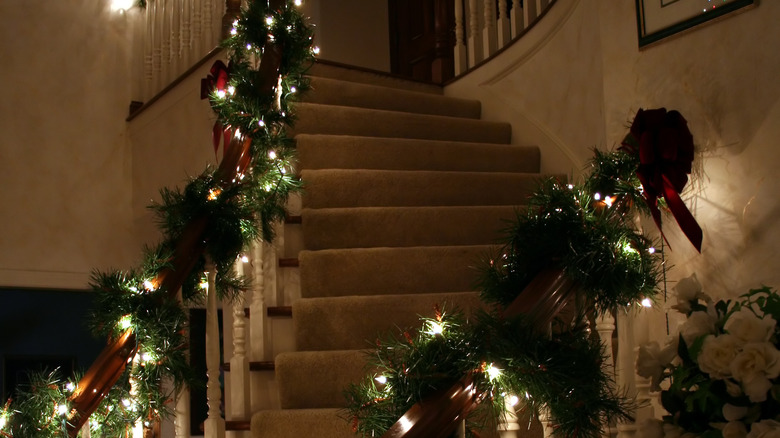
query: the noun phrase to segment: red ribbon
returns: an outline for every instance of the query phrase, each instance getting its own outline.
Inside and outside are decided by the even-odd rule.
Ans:
[[[694,155],[693,137],[687,127],[687,122],[679,112],[661,108],[649,110],[639,110],[632,124],[629,135],[623,141],[621,149],[633,154],[638,154],[640,159],[637,175],[643,186],[643,195],[650,209],[652,216],[664,239],[666,238],[661,227],[661,215],[658,205],[658,198],[664,198],[668,207],[683,232],[696,249],[701,252],[703,233],[700,226],[679,196],[688,181],[688,176],[691,172]]]
[[[226,91],[229,80],[230,72],[230,67],[225,65],[223,61],[217,59],[211,67],[209,75],[201,80],[201,99],[207,99],[215,90],[220,91]],[[217,155],[221,141],[224,141],[225,148],[229,146],[232,132],[229,126],[225,127],[217,119],[212,130],[212,143],[214,148],[215,156]]]

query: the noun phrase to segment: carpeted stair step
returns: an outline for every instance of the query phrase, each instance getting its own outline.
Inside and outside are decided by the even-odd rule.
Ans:
[[[314,251],[301,251],[299,255],[301,296],[305,298],[356,295],[386,295],[418,293],[422,291],[434,293],[443,292],[458,292],[474,290],[476,272],[473,268],[496,249],[488,245],[459,246],[338,249]]]
[[[282,409],[335,408],[347,407],[343,393],[350,383],[357,383],[366,375],[368,354],[368,350],[339,350],[337,351],[303,351],[278,354],[275,359],[276,369],[276,380],[278,384],[280,401]]]
[[[500,144],[394,138],[309,134],[301,134],[296,137],[299,165],[300,169],[373,169],[396,170],[427,170],[489,172],[539,172],[540,156],[538,147],[530,146],[525,147]]]
[[[321,59],[318,59],[306,73],[312,77],[322,77],[336,79],[353,82],[388,87],[403,90],[422,92],[441,95],[443,94],[443,90],[441,86],[427,82],[416,81],[405,77],[396,76],[388,73],[352,66],[337,63]]]
[[[303,209],[301,213],[305,248],[311,250],[346,248],[467,245],[496,243],[510,220],[517,217],[517,206],[440,206],[438,207],[374,207]]]
[[[311,103],[357,107],[456,117],[479,119],[481,112],[481,105],[480,101],[448,97],[420,92],[395,89],[381,86],[363,84],[334,79],[318,77],[311,77],[312,90],[304,98],[305,102]]]
[[[343,410],[336,408],[328,409],[278,410],[259,411],[252,416],[251,424],[252,436],[256,438],[303,438],[307,437],[326,438],[355,438],[356,434],[352,431],[350,422],[345,419]]]
[[[475,205],[516,205],[523,202],[537,186],[540,175],[534,174],[483,172],[411,171],[399,171],[348,169],[301,170],[301,175],[306,187],[302,196],[302,203],[305,208],[320,208],[390,206],[452,206]]]
[[[401,112],[309,103],[301,103],[296,106],[297,122],[294,129],[294,134],[326,134],[400,138],[407,138],[509,144],[511,137],[511,126],[507,123],[433,115],[425,115]]]
[[[443,293],[377,296],[357,296],[299,299],[292,305],[295,313],[294,324],[295,343],[297,351],[337,350],[370,348],[374,346],[373,341],[379,337],[383,338],[387,335],[398,335],[398,329],[420,327],[419,316],[433,317],[435,304],[444,311],[461,310],[468,316],[473,310],[484,306],[476,292],[461,292],[459,293]]]

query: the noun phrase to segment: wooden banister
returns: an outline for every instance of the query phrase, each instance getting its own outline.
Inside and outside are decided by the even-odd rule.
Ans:
[[[435,393],[412,406],[381,438],[447,438],[454,432],[460,422],[466,418],[476,407],[480,401],[473,380],[473,373],[469,373],[449,388]],[[560,269],[548,269],[540,272],[503,312],[503,317],[510,318],[525,314],[530,318],[536,330],[547,332],[549,325],[553,319],[563,308],[576,290],[575,283]]]
[[[67,427],[69,437],[74,438],[108,392],[116,383],[137,350],[136,339],[132,331],[128,330],[107,345],[79,382],[77,389],[69,399],[72,408],[75,412]],[[204,233],[208,226],[209,217],[200,217],[189,223],[176,245],[170,267],[161,271],[152,283],[167,291],[171,296],[175,296],[205,250]],[[222,186],[231,185],[237,174],[246,172],[251,161],[250,150],[251,138],[241,138],[237,136],[231,139],[230,146],[225,148],[225,154],[216,173],[217,179]],[[270,41],[264,46],[264,55],[258,70],[261,81],[257,86],[265,93],[273,93],[278,80],[282,48]],[[281,9],[285,4],[284,0],[269,0],[269,6],[274,9]]]

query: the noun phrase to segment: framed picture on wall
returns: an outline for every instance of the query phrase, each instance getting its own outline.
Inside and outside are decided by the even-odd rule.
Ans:
[[[636,6],[639,47],[645,46],[667,37],[748,6],[753,5],[759,0],[636,0]]]

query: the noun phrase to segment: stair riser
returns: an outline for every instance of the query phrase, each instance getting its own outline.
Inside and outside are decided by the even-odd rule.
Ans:
[[[370,297],[349,297],[302,299],[294,304],[294,317],[296,347],[300,351],[342,350],[372,348],[372,340],[399,335],[399,328],[414,330],[420,327],[420,315],[430,317],[434,316],[434,306],[438,305],[444,311],[459,309],[467,313],[483,306],[477,293],[468,292],[464,293],[451,293]]]
[[[305,209],[302,213],[306,249],[312,250],[344,248],[430,246],[491,244],[497,242],[508,222],[517,216],[515,206],[483,207],[470,207],[364,208],[330,209]]]
[[[438,172],[335,170],[307,170],[301,172],[305,187],[302,201],[305,208],[365,207],[394,206],[456,206],[479,205],[521,205],[537,186],[538,175],[531,174]]]
[[[426,292],[458,292],[474,290],[475,272],[474,267],[487,258],[493,249],[488,246],[459,246],[451,247],[379,248],[311,251],[300,252],[301,295],[305,298],[316,297],[357,295],[379,295],[406,294]]]
[[[303,134],[296,137],[300,169],[374,169],[397,170],[429,170],[446,171],[535,173],[539,171],[540,156],[538,147],[526,147],[494,144],[387,138]]]
[[[296,112],[299,118],[294,130],[294,134],[327,134],[379,137],[424,139],[507,144],[511,141],[511,128],[509,124],[469,119],[414,114],[390,111],[374,110],[337,106],[300,103],[297,107]]]

